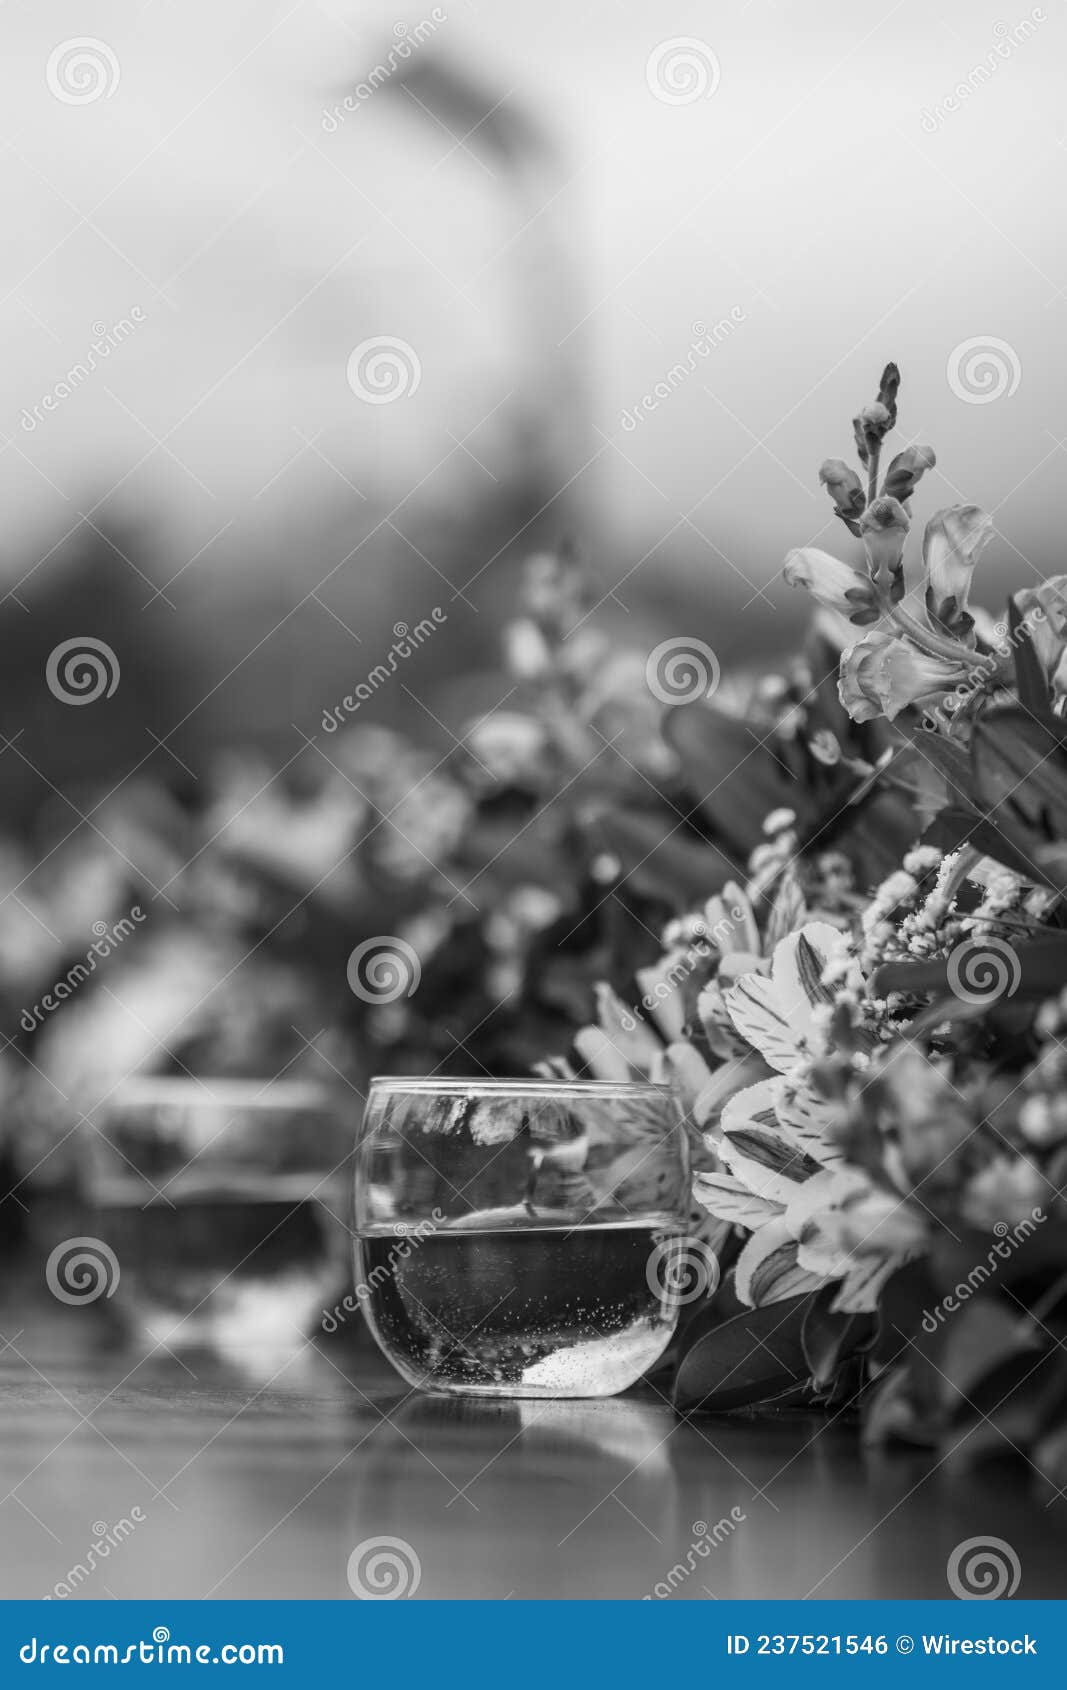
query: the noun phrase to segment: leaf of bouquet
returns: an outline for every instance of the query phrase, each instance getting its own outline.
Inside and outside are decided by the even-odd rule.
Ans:
[[[1021,1311],[987,1293],[948,1313],[945,1322],[946,1340],[939,1359],[942,1402],[946,1413],[961,1414],[965,1420],[969,1411],[977,1413],[994,1408],[1000,1398],[989,1391],[989,1382],[1008,1363],[1024,1355],[1029,1357],[1031,1366],[1038,1346],[1033,1335],[1035,1330],[1020,1318]]]
[[[950,976],[951,957],[943,957],[924,961],[887,963],[876,969],[871,980],[871,989],[876,997],[884,997],[893,992],[919,996],[935,994],[946,1019],[970,1018],[973,1009],[987,1015],[998,998],[991,984],[983,1002],[970,1003],[953,994]],[[1017,965],[1017,981],[1005,980],[1006,990],[999,996],[1043,998],[1058,992],[1067,981],[1067,933],[1050,933],[1043,936],[1013,943],[1010,948]],[[975,972],[976,990],[980,990],[981,940],[977,940],[970,966]],[[1004,966],[1003,953],[989,952],[990,964]]]
[[[1050,689],[1041,664],[1034,650],[1031,631],[1013,597],[1008,598],[1008,624],[1013,647],[1017,689],[1021,706],[1036,716],[1045,717],[1050,713]]]
[[[675,1382],[674,1405],[683,1414],[699,1408],[709,1412],[724,1412],[754,1406],[774,1399],[806,1382],[809,1373],[802,1340],[804,1321],[811,1297],[799,1296],[789,1301],[743,1312],[702,1336],[681,1360]]]
[[[664,736],[678,756],[687,793],[714,834],[741,864],[764,838],[763,825],[768,813],[783,807],[794,807],[800,794],[797,784],[751,725],[710,706],[696,703],[674,707],[664,719]]]
[[[689,908],[705,900],[743,872],[739,864],[710,842],[697,838],[671,810],[647,816],[639,812],[600,814],[590,826],[590,833],[620,862],[620,878],[629,882],[636,893],[656,899],[675,909]]]
[[[1042,840],[1061,839],[1067,834],[1067,724],[1049,716],[1036,716],[1012,705],[991,710],[974,724],[971,748],[974,795],[980,808],[988,814],[1003,805]]]
[[[1012,827],[1003,813],[997,820],[984,816],[974,808],[960,804],[950,804],[938,814],[922,836],[923,843],[938,846],[948,852],[969,845],[1027,879],[1058,884],[1060,878],[1049,873],[1048,868],[1034,853],[1041,848],[1037,839],[1030,839],[1019,829]]]
[[[809,1370],[817,1388],[824,1390],[829,1387],[841,1365],[852,1355],[871,1341],[876,1331],[876,1322],[873,1316],[866,1314],[848,1314],[835,1312],[832,1306],[838,1289],[836,1282],[820,1289],[812,1299],[802,1327],[802,1343]]]

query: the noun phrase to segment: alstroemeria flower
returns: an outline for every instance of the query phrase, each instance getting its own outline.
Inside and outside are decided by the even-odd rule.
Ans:
[[[963,662],[957,663],[926,653],[909,640],[874,629],[842,655],[838,695],[852,719],[861,723],[884,715],[891,721],[905,708],[912,705],[931,712],[937,711],[957,686],[966,684],[972,670]]]
[[[973,644],[973,623],[966,609],[974,568],[980,554],[992,536],[993,528],[991,516],[971,504],[951,507],[936,513],[926,527],[923,544],[923,562],[927,580],[926,607],[935,623]]]

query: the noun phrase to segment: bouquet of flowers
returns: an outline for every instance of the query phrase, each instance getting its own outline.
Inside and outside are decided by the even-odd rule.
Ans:
[[[974,504],[935,511],[911,556],[912,503],[934,451],[910,444],[882,465],[885,443],[896,422],[900,373],[892,363],[853,425],[858,466],[830,458],[819,471],[841,523],[864,547],[857,566],[810,547],[789,554],[784,577],[815,601],[808,651],[786,674],[714,700],[689,691],[663,724],[685,795],[670,823],[692,887],[692,863],[704,856],[704,887],[666,925],[660,958],[637,972],[632,993],[601,985],[597,1023],[578,1032],[569,1069],[601,1078],[653,1077],[673,1085],[691,1126],[700,1240],[714,1248],[725,1273],[716,1295],[692,1303],[673,1358],[675,1403],[686,1412],[816,1403],[861,1410],[867,1438],[928,1444],[955,1461],[1022,1453],[1054,1488],[1067,1482],[1067,971],[1067,575],[1023,586],[999,621],[971,601],[972,581],[993,522]]]

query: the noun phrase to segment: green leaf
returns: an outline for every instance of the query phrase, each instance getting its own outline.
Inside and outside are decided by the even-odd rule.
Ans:
[[[676,1377],[674,1403],[683,1414],[699,1408],[709,1412],[725,1412],[765,1403],[803,1385],[810,1375],[802,1339],[804,1320],[812,1299],[809,1295],[743,1312],[701,1337],[683,1358]]]

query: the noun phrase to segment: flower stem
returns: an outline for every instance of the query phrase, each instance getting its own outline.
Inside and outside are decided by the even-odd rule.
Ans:
[[[878,487],[878,478],[881,448],[881,442],[876,442],[871,444],[869,451],[868,482],[868,495],[867,499],[868,509],[877,497]]]

